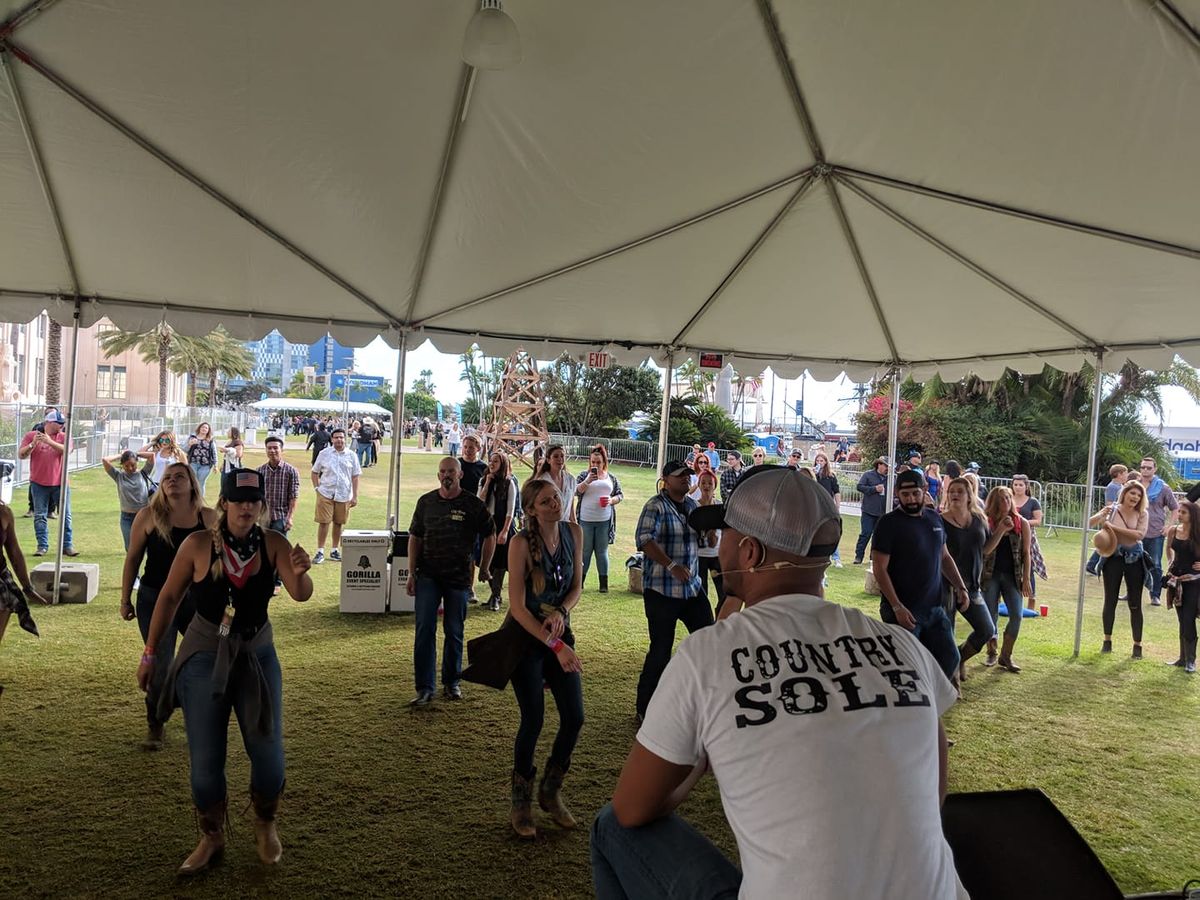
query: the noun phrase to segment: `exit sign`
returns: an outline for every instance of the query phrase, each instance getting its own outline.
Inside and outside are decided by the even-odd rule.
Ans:
[[[698,364],[701,369],[720,369],[724,367],[723,354],[711,352],[700,352],[699,357]]]
[[[609,353],[600,351],[588,352],[587,361],[588,368],[608,368],[611,364],[611,358]]]

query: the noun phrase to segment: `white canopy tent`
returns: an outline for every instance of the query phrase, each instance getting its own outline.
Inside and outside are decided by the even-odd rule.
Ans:
[[[339,414],[345,413],[391,417],[392,413],[380,405],[366,402],[306,399],[282,397],[284,398],[269,398],[249,404],[253,408],[264,412],[283,411],[304,411]]]
[[[1200,363],[1200,176],[1200,0],[1016,0],[833,4],[809,0],[509,1],[525,57],[508,71],[477,71],[460,61],[461,39],[476,2],[356,2],[180,0],[0,0],[0,209],[0,299],[7,318],[31,317],[47,305],[54,318],[86,324],[105,314],[123,328],[146,329],[163,320],[189,334],[221,324],[239,337],[256,338],[277,327],[291,340],[310,341],[326,332],[357,346],[380,334],[403,350],[426,338],[450,353],[476,343],[493,356],[523,345],[540,358],[601,347],[624,361],[650,356],[668,366],[699,350],[723,351],[736,369],[863,379],[883,370],[948,377],[1082,364],[1163,366],[1176,353]]]

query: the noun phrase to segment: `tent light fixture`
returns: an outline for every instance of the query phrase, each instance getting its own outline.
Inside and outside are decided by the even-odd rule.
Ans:
[[[514,21],[503,9],[501,0],[481,0],[480,7],[475,13],[468,24],[464,36],[462,51],[462,59],[472,67],[491,70],[501,70],[515,67],[523,59],[520,36]]]

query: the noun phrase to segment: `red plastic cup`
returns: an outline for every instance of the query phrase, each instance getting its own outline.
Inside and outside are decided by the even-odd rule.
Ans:
[[[610,496],[602,495],[599,499],[599,505],[603,508],[609,505]]]
[[[1048,616],[1049,607],[1044,604],[1040,606],[1040,616],[1044,617]]]

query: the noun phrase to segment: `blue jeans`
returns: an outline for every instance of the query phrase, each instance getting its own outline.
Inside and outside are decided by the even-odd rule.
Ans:
[[[856,545],[854,561],[859,562],[863,560],[865,551],[878,521],[880,517],[869,514],[862,513],[860,518],[861,530]]]
[[[137,513],[122,511],[120,515],[120,529],[123,537],[124,545],[124,549],[128,551],[131,535],[131,530],[133,522]]]
[[[737,898],[742,878],[741,872],[706,838],[678,816],[673,814],[637,828],[625,828],[618,821],[611,805],[607,804],[598,814],[592,825],[590,847],[594,890],[598,900],[677,898],[689,900],[712,900]]]
[[[1165,538],[1161,535],[1157,537],[1144,537],[1142,542],[1144,551],[1150,555],[1151,563],[1150,575],[1152,579],[1150,585],[1150,596],[1152,601],[1160,600],[1163,579],[1162,560]]]
[[[61,485],[46,486],[31,482],[30,488],[34,511],[34,526],[37,548],[43,552],[49,549],[49,536],[47,522],[48,511],[53,506],[58,506],[64,521],[63,548],[73,548],[72,520],[70,509],[70,494],[68,489],[65,501],[59,504]]]
[[[244,696],[214,697],[211,685],[212,672],[216,657],[216,652],[200,652],[191,656],[177,674],[177,694],[184,713],[191,767],[191,786],[194,805],[203,811],[223,801],[227,795],[225,775],[230,711],[237,715],[244,746],[251,763],[251,787],[255,794],[270,800],[280,794],[284,785],[285,769],[282,735],[282,682],[280,665],[273,645],[267,645],[256,652],[266,679],[274,714],[271,736],[256,735],[248,718],[247,702]]]
[[[1008,621],[1003,634],[1015,640],[1019,633],[1024,605],[1020,587],[1012,576],[1006,573],[993,574],[992,578],[983,587],[984,599],[997,631],[999,631],[998,614],[999,599],[1003,597],[1008,613]]]
[[[967,610],[960,613],[972,628],[972,632],[967,637],[963,644],[975,653],[980,652],[990,639],[996,637],[995,625],[981,593],[971,597],[970,605]],[[952,628],[956,616],[959,612],[957,605],[952,596],[949,616]]]
[[[360,466],[365,467],[371,463],[372,443],[357,443],[357,455],[359,460]]]
[[[948,678],[952,678],[956,675],[960,660],[959,652],[955,640],[953,627],[943,607],[938,605],[926,610],[910,610],[916,620],[915,628],[911,632],[918,642],[928,650]],[[885,599],[880,602],[880,617],[887,624],[898,624],[890,603]]]
[[[610,522],[606,520],[601,522],[591,522],[583,521],[579,523],[582,531],[583,543],[582,558],[583,576],[585,580],[589,570],[591,558],[594,552],[598,575],[606,578],[609,573],[609,534]]]
[[[443,634],[442,684],[446,687],[458,685],[461,679],[463,650],[464,623],[467,612],[469,588],[447,586],[429,577],[418,575],[415,600],[414,669],[417,692],[433,692],[436,682],[436,637],[439,601],[443,607]]]
[[[147,722],[152,725],[161,725],[157,712],[159,699],[166,676],[173,661],[177,637],[181,631],[185,631],[194,611],[194,604],[186,595],[173,620],[168,625],[156,647],[155,669],[150,687],[145,696]],[[148,635],[160,588],[139,584],[136,596],[135,613],[143,642],[148,642]]]
[[[520,723],[514,746],[514,770],[525,777],[532,777],[537,742],[543,728],[545,711],[544,688],[548,687],[558,708],[559,726],[548,761],[567,771],[584,721],[583,697],[580,673],[563,671],[555,655],[544,647],[533,650],[522,659],[509,678],[520,710]],[[575,640],[568,631],[563,637],[573,648]]]
[[[202,465],[192,464],[191,467],[199,483],[201,494],[204,494],[207,479],[212,472],[213,466],[209,465]]]

